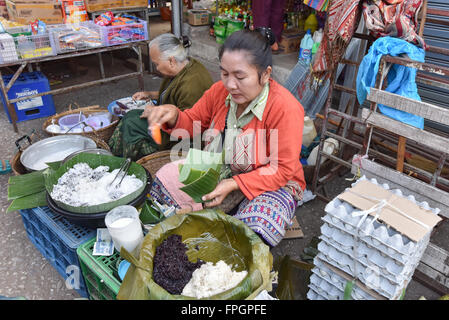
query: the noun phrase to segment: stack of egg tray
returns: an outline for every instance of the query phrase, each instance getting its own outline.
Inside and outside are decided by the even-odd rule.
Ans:
[[[326,215],[322,219],[324,223],[321,228],[320,242],[318,246],[318,253],[314,260],[314,267],[309,288],[308,299],[315,300],[324,299],[339,300],[344,298],[344,291],[347,281],[325,265],[328,264],[342,271],[351,278],[356,278],[368,288],[387,299],[396,300],[401,298],[430,240],[430,230],[419,242],[415,242],[392,228],[378,221],[373,221],[374,217],[369,214],[357,231],[357,225],[363,216],[353,216],[352,213],[359,210],[348,203],[340,200],[336,196],[325,208]],[[427,202],[417,202],[413,195],[403,196],[401,189],[390,190],[394,194],[405,198],[436,215],[438,214],[439,209],[430,208]],[[354,286],[351,298],[359,300],[374,299],[374,295]],[[376,179],[370,179],[369,181],[389,191],[389,184],[379,184]],[[362,176],[353,186],[366,178]]]

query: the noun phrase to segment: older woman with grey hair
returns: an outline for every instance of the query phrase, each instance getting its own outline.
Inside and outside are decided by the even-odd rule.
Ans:
[[[210,73],[200,62],[188,56],[186,44],[171,33],[166,33],[154,38],[149,44],[149,51],[151,59],[157,70],[164,77],[158,91],[150,91],[138,92],[133,95],[134,100],[156,100],[158,105],[165,104],[174,104],[181,110],[192,108],[194,104],[213,83]],[[159,150],[168,149],[172,144],[168,134],[163,133],[161,146],[156,144],[148,132],[148,123],[146,118],[141,118],[143,110],[130,110],[121,120],[109,141],[109,145],[113,154],[122,157],[130,157],[133,161]]]

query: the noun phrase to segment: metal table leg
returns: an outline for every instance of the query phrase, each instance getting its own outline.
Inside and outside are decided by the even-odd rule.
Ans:
[[[105,79],[105,74],[103,62],[102,55],[103,54],[99,53],[97,54],[99,59],[100,69],[101,78],[104,79]]]

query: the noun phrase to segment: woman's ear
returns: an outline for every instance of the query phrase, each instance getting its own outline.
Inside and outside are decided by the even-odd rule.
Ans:
[[[176,66],[176,62],[175,58],[171,56],[168,60],[169,60],[170,67],[174,68]]]
[[[264,85],[269,81],[272,71],[272,67],[270,66],[268,66],[266,70],[262,73],[261,82],[262,85]]]

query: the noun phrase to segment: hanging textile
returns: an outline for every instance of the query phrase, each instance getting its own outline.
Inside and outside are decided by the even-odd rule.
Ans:
[[[386,36],[396,37],[419,46],[425,49],[426,47],[423,38],[417,34],[418,24],[418,14],[423,4],[423,0],[365,0],[363,3],[363,15],[366,23],[366,27],[375,38]]]
[[[318,11],[327,11],[327,8],[328,10],[330,0],[304,0],[303,3],[308,6]]]
[[[328,10],[328,16],[325,27],[323,39],[314,59],[312,67],[312,72],[315,79],[328,79],[344,55],[347,47],[358,25],[361,15],[361,5],[358,0],[332,0]]]

